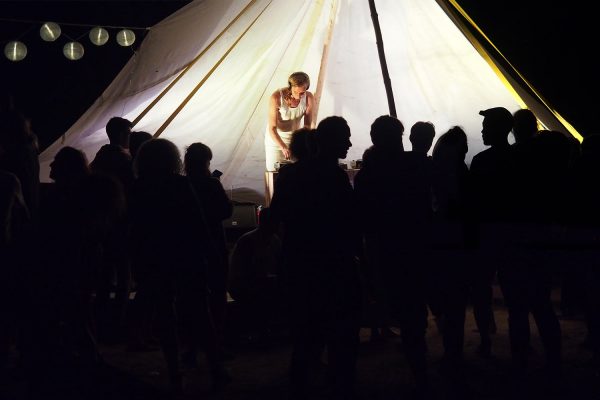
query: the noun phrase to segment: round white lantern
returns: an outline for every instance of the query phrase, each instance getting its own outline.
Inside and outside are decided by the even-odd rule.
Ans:
[[[61,29],[59,25],[53,22],[45,22],[40,29],[40,36],[43,40],[48,42],[52,42],[59,38],[61,34]]]
[[[69,42],[64,45],[63,49],[63,53],[67,59],[72,60],[78,60],[82,58],[84,54],[84,47],[78,42]]]
[[[135,33],[132,31],[127,29],[123,29],[117,33],[116,39],[119,45],[126,47],[127,46],[131,46],[135,41]]]
[[[90,40],[93,44],[97,46],[101,46],[105,44],[109,39],[109,34],[107,30],[101,27],[95,27],[90,31],[89,36]]]
[[[19,41],[11,41],[5,45],[4,49],[4,53],[7,58],[12,61],[15,62],[23,60],[27,54],[27,48],[25,44]]]

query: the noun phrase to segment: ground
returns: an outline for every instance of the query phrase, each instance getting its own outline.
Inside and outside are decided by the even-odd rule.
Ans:
[[[589,349],[584,346],[586,331],[582,318],[561,318],[564,355],[564,379],[550,381],[543,372],[543,351],[536,329],[532,328],[532,347],[531,364],[526,380],[516,381],[510,373],[507,321],[507,315],[499,290],[495,288],[497,332],[493,337],[493,358],[483,359],[477,354],[478,338],[471,310],[467,311],[465,335],[466,381],[466,389],[455,394],[450,390],[455,382],[448,382],[439,372],[439,362],[442,354],[441,337],[432,317],[427,332],[428,350],[432,388],[429,397],[433,399],[465,398],[498,400],[516,398],[519,393],[525,398],[578,399],[600,399],[600,377],[597,370],[591,367]],[[185,394],[180,398],[227,399],[288,399],[287,367],[291,352],[286,330],[273,332],[267,341],[253,340],[243,328],[237,326],[237,331],[229,335],[228,350],[232,355],[226,365],[234,380],[219,392],[212,392],[207,365],[201,356],[197,367],[184,370]],[[129,353],[122,344],[102,344],[101,349],[106,366],[94,376],[96,384],[82,389],[73,389],[74,398],[106,399],[161,399],[169,397],[164,360],[160,351]],[[398,336],[391,336],[376,342],[369,341],[369,330],[365,328],[361,330],[361,340],[358,364],[357,399],[384,399],[410,398],[413,394],[412,383],[406,362],[401,352],[401,342]],[[2,377],[0,397],[4,399],[24,399],[24,384],[18,368],[12,368]],[[315,375],[311,391],[311,399],[328,399],[323,364]],[[71,371],[73,381],[85,382],[83,371]],[[553,295],[557,302],[560,294],[557,288]],[[230,318],[238,318],[234,309]]]

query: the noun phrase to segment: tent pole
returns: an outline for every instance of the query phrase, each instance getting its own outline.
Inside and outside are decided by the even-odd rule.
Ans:
[[[322,94],[326,68],[329,55],[330,46],[337,13],[338,4],[338,0],[334,0],[331,7],[328,30],[327,36],[324,43],[316,88],[314,95],[315,105],[314,103],[313,122],[316,124],[321,96]]]
[[[389,107],[389,116],[397,117],[392,88],[386,61],[382,37],[377,13],[374,0],[369,0],[369,5],[376,37],[377,46],[382,73]]]

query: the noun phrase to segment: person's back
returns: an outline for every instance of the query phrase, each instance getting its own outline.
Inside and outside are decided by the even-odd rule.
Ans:
[[[282,254],[281,241],[277,233],[278,225],[271,215],[269,208],[263,208],[259,215],[259,226],[255,229],[244,234],[237,240],[231,252],[228,282],[228,290],[232,298],[238,303],[247,323],[253,325],[249,327],[259,332],[267,332],[270,324],[274,322],[279,306],[282,302],[279,287],[279,280],[281,272]]]
[[[40,166],[39,165],[37,143],[37,136],[31,131],[29,121],[20,113],[16,111],[4,111],[0,113],[0,169],[13,173],[19,179],[24,199],[27,206],[32,217],[36,215],[39,204],[39,192],[40,188],[39,173]]]
[[[355,177],[354,184],[361,210],[365,210],[367,218],[362,218],[367,230],[374,230],[382,240],[396,241],[401,237],[399,245],[406,248],[424,245],[427,241],[425,237],[431,216],[431,161],[425,154],[417,152],[404,152],[401,143],[403,126],[395,127],[391,117],[379,117],[372,126],[371,134],[374,145],[369,148],[363,156],[364,165]]]
[[[507,222],[512,216],[511,204],[514,173],[514,167],[511,147],[508,141],[508,135],[513,125],[513,117],[509,111],[501,107],[497,107],[479,112],[484,116],[482,134],[484,145],[491,146],[473,157],[470,167],[474,187],[475,203],[481,221],[487,223]]]
[[[212,151],[205,143],[196,142],[187,147],[184,159],[184,167],[187,178],[199,203],[214,250],[213,252],[208,253],[206,274],[209,291],[210,308],[215,326],[220,337],[223,337],[226,323],[228,261],[227,244],[223,225],[223,221],[231,216],[233,211],[233,206],[220,181],[212,176],[210,169],[210,162],[212,158]]]
[[[515,139],[515,143],[518,144],[527,142],[534,138],[538,130],[538,124],[537,119],[535,115],[531,110],[527,109],[519,109],[513,113],[514,125],[512,129],[513,135]]]
[[[427,325],[426,292],[425,277],[429,269],[427,265],[431,216],[431,162],[425,154],[416,152],[404,153],[402,147],[403,124],[392,116],[380,116],[371,126],[372,146],[363,158],[364,164],[355,178],[354,184],[363,224],[366,252],[374,276],[391,317],[400,325],[405,353],[419,391],[424,391],[426,386],[425,330]]]
[[[123,118],[117,117],[113,117],[108,122],[106,126],[106,130],[109,140],[109,144],[103,145],[97,153],[89,166],[93,172],[106,174],[114,177],[122,183],[127,194],[133,181],[133,175],[131,155],[127,151],[129,144],[129,136],[131,132],[131,122]]]
[[[299,162],[279,180],[271,204],[273,215],[283,223],[284,284],[288,299],[291,327],[294,343],[290,372],[293,394],[297,398],[305,398],[310,367],[322,348],[322,344],[326,342],[332,370],[335,398],[349,398],[353,389],[356,348],[358,341],[358,310],[360,303],[360,289],[355,258],[360,242],[353,192],[347,175],[338,165],[338,158],[345,158],[350,145],[350,129],[342,117],[328,117],[320,122],[316,132],[317,154],[313,159]]]
[[[598,237],[600,237],[600,188],[597,182],[600,171],[600,134],[593,134],[585,137],[581,145],[581,155],[575,165],[571,174],[571,198],[569,202],[570,220],[569,230],[572,244],[583,247],[584,251],[578,252],[580,258],[574,262],[579,266],[578,270],[583,270],[581,275],[586,311],[586,320],[588,331],[588,339],[592,352],[592,360],[596,366],[600,366],[600,295],[598,289],[600,282],[600,271],[596,262],[598,255]]]
[[[242,235],[236,242],[231,252],[230,260],[230,269],[228,285],[233,300],[255,302],[255,298],[267,296],[272,298],[275,280],[281,271],[281,241],[277,233],[277,225],[273,223],[272,218],[267,214],[271,213],[268,208],[262,208],[259,217],[259,227]]]
[[[435,127],[432,122],[417,121],[411,128],[409,139],[412,145],[412,151],[418,153],[427,155],[432,145],[435,134]]]
[[[132,160],[134,160],[140,147],[146,142],[152,139],[154,137],[149,132],[141,131],[134,131],[130,133],[129,142],[129,149],[130,155]]]
[[[279,177],[271,208],[286,226],[286,232],[283,243],[286,252],[306,256],[311,255],[316,256],[323,255],[327,257],[347,254],[350,237],[357,229],[352,225],[353,209],[354,205],[352,188],[345,172],[339,168],[335,152],[334,155],[320,156],[299,162]]]

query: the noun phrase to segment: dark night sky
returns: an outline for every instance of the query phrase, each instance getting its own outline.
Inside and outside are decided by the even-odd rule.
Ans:
[[[561,7],[561,3],[543,2],[536,0],[458,0],[459,4],[466,10],[512,63],[575,128],[582,132],[595,130],[595,118],[598,102],[592,95],[599,84],[594,73],[598,68],[590,61],[592,40],[590,35],[596,23],[591,20],[593,12],[573,2],[570,9]],[[61,49],[65,42],[63,36],[55,43],[42,42],[38,33],[39,25],[0,22],[0,35],[2,46],[11,39],[19,38],[28,45],[29,53],[25,60],[15,64],[2,56],[0,62],[2,74],[1,90],[13,94],[17,104],[30,118],[44,148],[72,125],[104,90],[131,56],[132,49],[119,47],[113,40],[101,47],[91,46],[86,36],[89,28],[63,26],[63,32],[73,38],[84,36],[81,40],[87,50],[83,58],[75,63],[64,58]],[[5,18],[72,23],[125,26],[150,26],[189,2],[181,0],[153,1],[0,1],[0,18]],[[142,41],[144,31],[136,31],[138,38],[134,47]],[[540,4],[547,8],[536,8]]]

